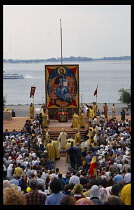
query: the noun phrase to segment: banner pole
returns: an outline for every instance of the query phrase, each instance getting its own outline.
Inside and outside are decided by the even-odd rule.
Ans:
[[[34,105],[34,95],[33,97],[33,107]]]
[[[61,40],[61,66],[62,64],[62,31],[61,18],[60,21],[60,28]]]

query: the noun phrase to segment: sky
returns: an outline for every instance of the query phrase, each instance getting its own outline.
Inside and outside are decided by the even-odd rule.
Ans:
[[[3,5],[3,59],[36,59],[61,58],[61,27],[62,29],[62,57],[78,56],[96,58],[126,56],[131,56],[131,5]]]

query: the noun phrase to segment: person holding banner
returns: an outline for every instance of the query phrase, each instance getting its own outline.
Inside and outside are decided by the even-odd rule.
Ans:
[[[29,109],[29,117],[32,118],[34,117],[34,106],[31,102]]]

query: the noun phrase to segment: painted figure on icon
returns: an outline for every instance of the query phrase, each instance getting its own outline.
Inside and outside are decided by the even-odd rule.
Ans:
[[[66,107],[72,104],[75,99],[77,92],[77,84],[75,76],[73,71],[66,67],[58,67],[52,70],[51,71],[49,75],[47,87],[48,95],[53,104],[59,107],[62,106]]]

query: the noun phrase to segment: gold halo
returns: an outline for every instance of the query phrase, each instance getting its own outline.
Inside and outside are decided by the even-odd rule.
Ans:
[[[61,74],[60,70],[62,69],[64,72],[65,75],[66,71],[64,67],[59,67],[58,70],[58,74]]]

